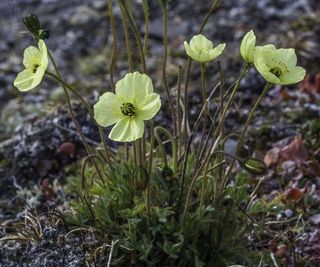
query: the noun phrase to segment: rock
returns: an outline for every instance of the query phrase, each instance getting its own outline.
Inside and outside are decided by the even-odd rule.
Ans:
[[[320,223],[320,214],[315,214],[317,215],[313,215],[313,216],[309,218],[309,222],[315,225],[319,225]]]
[[[73,26],[75,26],[80,27],[84,25],[94,23],[98,21],[100,17],[99,13],[93,9],[90,8],[90,7],[83,5],[75,8],[74,13],[71,17],[70,16],[69,23]]]

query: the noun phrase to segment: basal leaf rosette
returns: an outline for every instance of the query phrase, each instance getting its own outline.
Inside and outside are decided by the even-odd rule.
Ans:
[[[253,31],[254,30],[251,30],[244,36],[241,42],[240,48],[240,52],[243,58],[247,63],[252,64],[254,61],[254,55],[256,44],[256,37]]]
[[[189,44],[185,41],[184,44],[186,52],[192,59],[200,63],[206,63],[211,61],[221,55],[226,45],[227,44],[221,44],[213,48],[213,43],[209,40],[203,35],[199,34],[200,35],[194,35]]]
[[[48,54],[46,45],[43,40],[39,40],[38,44],[38,48],[33,46],[28,47],[24,51],[23,64],[26,68],[18,74],[14,82],[14,86],[18,88],[22,92],[31,90],[32,89],[39,85],[42,80],[47,68],[48,64]]]
[[[104,127],[107,127],[115,124],[110,133],[109,138],[115,141],[124,142],[129,142],[134,141],[142,137],[144,132],[144,121],[152,119],[160,109],[161,105],[160,96],[153,92],[153,87],[151,79],[147,75],[137,72],[125,74],[125,77],[117,82],[115,90],[115,94],[110,92],[105,93],[100,97],[98,101],[94,106],[94,117],[98,124]]]
[[[303,80],[306,74],[306,70],[302,67],[296,66],[297,62],[297,57],[293,48],[285,49],[276,49],[273,45],[261,46],[263,47],[257,46],[255,49],[254,60],[254,64],[259,73],[263,76],[265,80],[273,84],[288,85],[297,83]]]

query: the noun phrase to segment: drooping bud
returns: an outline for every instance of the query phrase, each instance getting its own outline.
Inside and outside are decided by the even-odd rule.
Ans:
[[[253,31],[254,30],[251,30],[244,36],[241,42],[240,49],[241,54],[244,60],[248,63],[252,64],[254,61],[254,53],[256,42],[256,37]]]
[[[29,14],[23,18],[23,22],[26,27],[33,35],[37,35],[41,28],[40,22],[37,16],[33,14]]]

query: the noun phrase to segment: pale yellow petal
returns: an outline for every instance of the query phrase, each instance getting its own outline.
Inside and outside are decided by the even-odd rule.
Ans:
[[[122,79],[117,82],[116,87],[116,94],[126,102],[132,103],[135,104],[140,101],[143,101],[147,95],[153,92],[153,87],[151,79],[145,74],[142,74],[138,72],[133,72],[135,73],[129,73]]]
[[[144,124],[143,120],[133,117],[125,117],[116,123],[116,124],[112,129],[109,135],[109,139],[120,142],[129,142],[134,141],[142,137],[144,132]]]
[[[27,68],[31,68],[36,64],[40,65],[41,63],[41,53],[38,48],[34,47],[35,46],[31,46],[27,48],[24,51],[23,61],[23,65]]]
[[[122,104],[119,98],[114,94],[110,92],[108,92],[101,95],[97,103],[93,106],[94,112],[94,117],[97,123],[102,126],[105,127],[112,125],[123,118],[124,115],[121,112],[120,108]]]
[[[41,54],[41,66],[45,69],[47,69],[48,63],[48,54],[46,45],[44,41],[40,39],[38,43],[39,50]]]
[[[140,119],[145,120],[149,120],[153,118],[159,110],[161,106],[161,102],[160,97],[158,94],[154,93],[147,96],[145,101],[144,102],[141,106],[140,108],[138,105],[138,111],[137,115]]]
[[[299,82],[303,80],[306,74],[306,70],[303,67],[297,66],[289,70],[289,72],[282,76],[280,84],[285,85],[294,84]]]
[[[25,70],[19,73],[14,81],[14,86],[18,88],[18,90],[24,92],[24,91],[28,91],[34,88],[33,84],[35,77],[35,75],[31,70],[27,69],[29,70]]]
[[[200,34],[193,36],[193,37],[190,42],[190,47],[194,50],[209,50],[213,48],[213,43],[203,35],[201,34]]]
[[[251,30],[244,36],[241,42],[240,48],[240,52],[244,60],[248,63],[253,63],[254,59],[254,51],[256,43],[256,37],[253,31],[254,30]]]

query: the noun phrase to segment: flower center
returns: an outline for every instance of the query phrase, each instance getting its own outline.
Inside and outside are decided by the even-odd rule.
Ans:
[[[279,78],[280,77],[282,73],[281,69],[277,67],[274,67],[270,69],[270,72],[275,75],[275,76]]]
[[[32,72],[35,73],[36,73],[37,69],[40,65],[38,64],[34,64],[32,68]]]
[[[130,103],[123,103],[121,107],[120,108],[121,112],[126,116],[130,116],[130,117],[134,115],[136,113],[136,109],[134,105]]]

